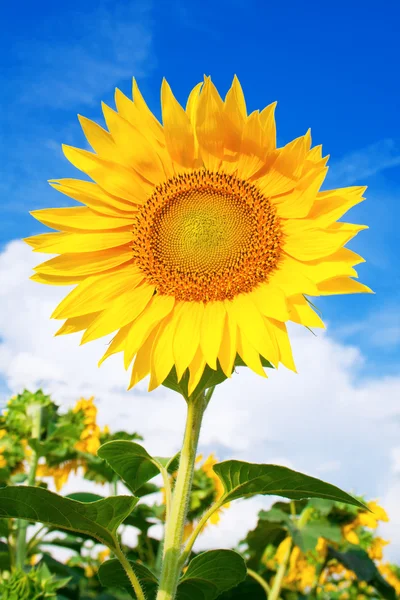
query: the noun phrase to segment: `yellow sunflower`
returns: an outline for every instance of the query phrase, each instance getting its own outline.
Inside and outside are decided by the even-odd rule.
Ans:
[[[33,217],[59,232],[38,235],[25,240],[35,251],[59,255],[37,266],[33,280],[47,284],[76,286],[58,306],[51,317],[66,320],[57,334],[83,331],[82,343],[117,332],[102,359],[122,351],[126,369],[133,363],[130,388],[150,373],[149,391],[160,385],[175,365],[179,380],[189,368],[189,393],[195,389],[207,364],[214,370],[219,364],[226,376],[231,376],[237,353],[252,370],[265,377],[260,357],[295,370],[285,323],[290,320],[308,327],[324,327],[305,297],[371,291],[353,278],[357,276],[354,266],[364,259],[343,246],[365,226],[336,221],[350,208],[363,200],[364,187],[352,187],[319,192],[327,171],[320,145],[311,149],[310,131],[281,148],[276,148],[275,103],[248,115],[243,92],[236,77],[223,101],[209,76],[191,90],[185,110],[176,100],[166,80],[161,90],[162,126],[148,108],[134,80],[132,101],[116,89],[116,111],[103,104],[103,111],[108,130],[81,116],[81,125],[94,153],[64,145],[66,159],[94,181],[70,179],[52,180],[51,186],[85,206],[33,211]]]

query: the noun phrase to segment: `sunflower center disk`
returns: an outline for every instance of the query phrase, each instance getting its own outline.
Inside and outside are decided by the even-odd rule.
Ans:
[[[276,210],[254,185],[227,174],[199,170],[191,173],[176,176],[157,187],[141,211],[134,233],[133,252],[139,266],[146,275],[148,281],[155,285],[158,293],[172,295],[178,300],[207,302],[214,300],[232,299],[237,294],[250,291],[259,283],[267,280],[269,274],[276,268],[280,253],[281,230]]]

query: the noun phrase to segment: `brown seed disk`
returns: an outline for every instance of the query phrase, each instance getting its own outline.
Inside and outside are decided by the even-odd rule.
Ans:
[[[258,284],[267,280],[268,276],[276,267],[280,256],[282,235],[279,218],[274,207],[267,198],[262,195],[255,185],[223,172],[215,173],[202,169],[175,176],[155,188],[154,192],[138,214],[132,249],[138,265],[144,272],[149,283],[155,285],[158,293],[173,296],[178,300],[207,302],[217,300],[231,299],[239,293],[251,291]]]

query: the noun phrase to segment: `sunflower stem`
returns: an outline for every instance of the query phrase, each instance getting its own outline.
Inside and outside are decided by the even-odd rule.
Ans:
[[[164,545],[164,555],[159,589],[156,600],[174,600],[181,571],[180,559],[183,540],[184,528],[188,509],[197,449],[202,419],[206,405],[205,395],[202,394],[196,397],[190,397],[187,406],[187,418],[178,473],[173,493],[170,513],[166,526]]]
[[[27,545],[26,539],[27,535],[28,521],[19,519],[17,522],[17,533],[16,556],[15,564],[17,568],[23,569],[25,565]],[[40,440],[42,416],[42,408],[40,404],[33,404],[28,407],[27,415],[31,418],[32,427],[31,430],[31,436],[32,440]],[[33,449],[32,451],[30,467],[27,482],[27,486],[36,486],[36,475],[39,459],[39,455],[37,451]]]

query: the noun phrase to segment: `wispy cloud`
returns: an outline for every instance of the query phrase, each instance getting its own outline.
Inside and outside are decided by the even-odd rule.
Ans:
[[[395,140],[388,138],[372,144],[364,148],[348,154],[338,161],[331,163],[330,174],[330,183],[340,182],[340,185],[350,185],[366,179],[386,169],[400,165],[400,146]]]
[[[357,340],[357,343],[362,342],[364,346],[369,346],[380,351],[386,350],[391,353],[398,348],[400,348],[400,313],[397,302],[392,304],[383,306],[379,311],[375,311],[369,315],[365,319],[348,324],[340,328],[336,329],[336,336],[345,341],[352,341]]]
[[[68,108],[93,104],[120,81],[133,75],[141,77],[150,71],[153,63],[151,23],[150,14],[151,5],[147,2],[117,3],[106,5],[102,2],[98,11],[71,15],[73,31],[68,39],[45,36],[36,40],[31,40],[16,50],[20,62],[23,66],[21,74],[21,93],[19,97],[22,102],[55,108]]]

